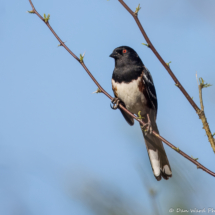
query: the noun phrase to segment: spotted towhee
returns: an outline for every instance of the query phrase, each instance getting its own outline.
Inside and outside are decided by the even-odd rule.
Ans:
[[[142,129],[144,138],[152,168],[155,177],[158,181],[162,178],[167,179],[172,176],[170,165],[161,140],[155,136],[150,132],[153,130],[158,133],[159,133],[156,122],[157,108],[158,106],[155,88],[154,85],[153,80],[149,71],[144,65],[136,52],[132,48],[125,46],[117,47],[110,56],[115,59],[115,68],[113,72],[112,81],[112,86],[114,93],[115,97],[131,112],[136,115],[140,112],[144,122],[147,123],[147,130]],[[125,119],[130,125],[134,125],[134,119],[129,115],[121,109],[120,110]]]

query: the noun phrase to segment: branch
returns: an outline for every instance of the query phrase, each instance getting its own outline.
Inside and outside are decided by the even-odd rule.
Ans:
[[[114,98],[108,94],[101,86],[90,72],[86,66],[83,61],[83,57],[81,54],[82,59],[80,60],[65,44],[59,37],[52,28],[49,23],[49,21],[45,21],[42,17],[36,10],[31,0],[29,0],[30,3],[32,7],[32,12],[31,10],[32,15],[34,13],[44,22],[54,35],[56,38],[65,49],[80,63],[85,70],[96,85],[98,86],[99,90],[97,90],[98,92],[100,91],[105,94],[108,98],[112,100]],[[199,168],[211,175],[215,177],[215,173],[211,171],[198,162],[194,159],[189,156],[185,153],[177,148],[172,144],[165,139],[154,131],[152,133],[158,138],[168,145],[170,147],[187,159],[193,163]],[[146,125],[143,121],[130,112],[121,104],[119,104],[119,107],[131,116],[137,121],[144,126],[145,125]]]
[[[180,89],[185,96],[196,111],[200,110],[199,109],[198,107],[186,91],[176,77],[173,73],[169,66],[170,65],[166,63],[157,51],[151,42],[143,28],[138,18],[138,13],[136,12],[137,10],[134,12],[131,10],[123,0],[118,0],[123,6],[132,16],[136,22],[141,32],[147,43],[148,44],[143,44],[146,45],[151,49],[158,59],[168,72],[174,81],[175,83]]]
[[[203,125],[203,127],[205,130],[208,137],[208,139],[215,154],[215,140],[213,137],[208,124],[203,110],[200,110],[199,108],[187,92],[176,77],[172,71],[169,66],[169,63],[166,63],[157,51],[151,42],[143,28],[138,18],[138,13],[140,9],[140,7],[138,4],[138,9],[137,7],[134,13],[123,0],[118,0],[122,5],[132,16],[136,22],[141,32],[147,43],[147,44],[142,43],[145,45],[152,50],[152,51],[161,63],[165,68],[174,81],[176,86],[178,87],[187,99],[196,112],[199,116],[199,117],[202,121]]]
[[[215,139],[213,137],[214,135],[212,134],[208,124],[207,119],[204,112],[204,108],[202,94],[202,89],[205,88],[210,87],[211,85],[206,83],[205,85],[203,78],[199,78],[199,80],[198,82],[198,78],[196,73],[197,85],[198,83],[199,94],[201,110],[199,110],[199,117],[202,121],[203,127],[205,130],[208,137],[210,143],[214,143],[210,145],[212,146],[210,147],[212,147],[214,152],[215,152]]]

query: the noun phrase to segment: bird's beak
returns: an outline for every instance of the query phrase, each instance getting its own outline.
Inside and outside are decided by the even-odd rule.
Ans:
[[[118,56],[119,54],[115,52],[114,52],[108,57],[111,57],[115,59],[119,57]]]

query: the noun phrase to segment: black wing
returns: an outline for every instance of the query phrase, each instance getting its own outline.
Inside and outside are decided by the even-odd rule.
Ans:
[[[147,93],[149,97],[150,103],[152,107],[156,112],[157,115],[157,112],[158,106],[156,92],[152,77],[149,71],[146,67],[144,67],[143,76],[143,80],[144,84],[146,87]]]
[[[134,121],[133,117],[132,117],[123,110],[121,108],[120,110],[125,119],[128,123],[128,124],[132,126],[133,124],[134,126]]]

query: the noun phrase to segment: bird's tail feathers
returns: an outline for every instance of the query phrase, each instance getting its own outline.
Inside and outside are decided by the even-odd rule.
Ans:
[[[143,134],[148,153],[152,168],[154,174],[156,179],[159,181],[162,177],[167,180],[172,176],[172,173],[170,165],[165,151],[163,145],[162,141],[152,134],[147,134],[147,136],[143,130]],[[152,118],[154,117],[150,117],[152,127],[153,131],[157,132],[159,135],[159,133],[155,119]]]

